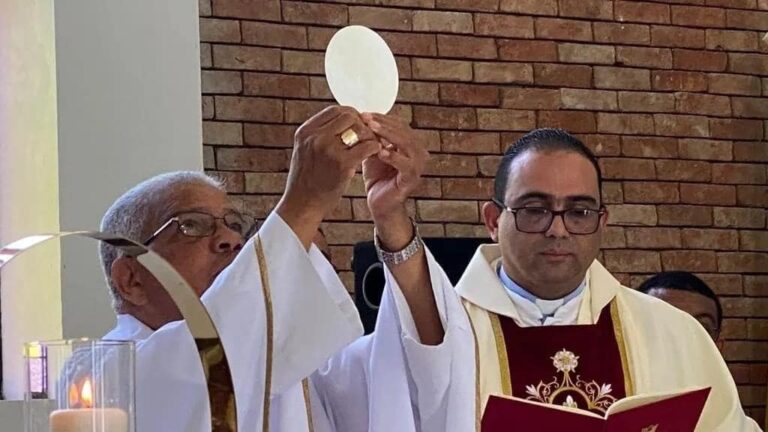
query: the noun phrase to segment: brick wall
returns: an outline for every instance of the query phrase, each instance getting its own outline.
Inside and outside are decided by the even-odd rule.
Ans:
[[[722,295],[726,317],[724,335],[728,340],[725,352],[749,413],[763,419],[768,369],[768,238],[766,227],[768,144],[768,45],[759,39],[768,29],[768,0],[688,0],[652,2],[585,0],[390,0],[289,1],[200,0],[205,167],[229,180],[229,188],[255,216],[264,217],[283,191],[295,126],[332,101],[323,77],[323,50],[335,30],[348,24],[363,24],[378,30],[396,54],[402,82],[396,113],[426,132],[433,155],[428,177],[411,205],[426,236],[485,235],[478,206],[489,196],[500,153],[522,133],[536,127],[558,126],[578,134],[598,154],[605,173],[604,195],[614,218],[604,246],[603,262],[625,283],[636,287],[647,275],[662,270],[682,269],[698,273]],[[326,227],[334,260],[351,288],[350,261],[353,243],[372,238],[361,178],[357,179]]]

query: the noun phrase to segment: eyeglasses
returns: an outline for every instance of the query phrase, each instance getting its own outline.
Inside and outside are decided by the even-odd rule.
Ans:
[[[587,235],[595,233],[598,229],[602,216],[607,212],[603,209],[595,210],[596,209],[575,208],[558,211],[551,210],[543,207],[527,207],[511,208],[505,205],[496,197],[491,200],[500,208],[514,215],[515,224],[518,231],[526,233],[543,233],[549,230],[556,216],[560,216],[566,229],[570,234],[579,235]]]
[[[185,236],[194,237],[206,237],[214,234],[217,228],[217,221],[222,220],[227,228],[238,233],[244,238],[248,238],[252,232],[256,225],[256,220],[251,216],[235,212],[226,213],[223,217],[216,217],[210,214],[203,212],[185,212],[176,215],[168,220],[149,237],[142,243],[146,246],[156,239],[162,232],[172,224],[177,224],[178,231]]]

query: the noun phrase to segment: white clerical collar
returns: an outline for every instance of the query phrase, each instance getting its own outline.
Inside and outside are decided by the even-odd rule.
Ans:
[[[586,279],[574,290],[566,296],[559,299],[549,300],[539,298],[522,287],[511,279],[507,274],[500,262],[497,271],[502,284],[506,289],[511,298],[515,301],[515,295],[532,304],[542,313],[541,322],[554,316],[557,311],[563,306],[579,296],[584,290],[586,286]]]

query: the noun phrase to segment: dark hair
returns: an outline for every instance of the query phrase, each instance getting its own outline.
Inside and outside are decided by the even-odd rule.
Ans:
[[[718,297],[712,289],[702,280],[693,274],[685,271],[671,271],[659,273],[648,279],[639,286],[638,291],[646,293],[655,288],[664,288],[697,293],[715,301],[717,312],[718,329],[722,326],[723,315],[722,306]]]
[[[552,151],[563,150],[577,153],[585,157],[595,167],[598,183],[599,197],[601,197],[602,175],[597,159],[590,149],[581,141],[563,129],[548,128],[534,129],[520,138],[508,148],[503,157],[498,168],[494,183],[494,197],[503,203],[506,192],[509,176],[510,166],[513,160],[527,151]]]

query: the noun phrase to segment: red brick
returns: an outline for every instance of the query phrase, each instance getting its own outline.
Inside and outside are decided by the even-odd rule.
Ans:
[[[731,74],[709,74],[709,93],[716,93],[734,95],[748,95],[759,96],[761,93],[761,82],[759,78],[754,76]]]
[[[602,185],[601,194],[603,203],[610,204],[619,204],[623,203],[623,190],[621,182],[616,182],[604,181]]]
[[[627,44],[650,45],[650,29],[648,25],[609,22],[594,22],[593,25],[594,40],[597,42],[623,44]]]
[[[397,56],[395,59],[397,66],[399,77],[401,79],[411,79],[413,78],[412,74],[411,59],[407,57],[403,57]]]
[[[250,171],[271,172],[287,170],[288,166],[288,161],[287,154],[282,150],[271,150],[251,148],[216,148],[217,168],[223,170],[235,170]]]
[[[643,69],[612,67],[598,66],[594,68],[594,79],[596,88],[617,89],[642,90],[647,90],[651,89],[650,71]]]
[[[687,249],[724,250],[737,250],[739,246],[739,240],[737,231],[731,230],[700,229],[690,228],[684,228],[682,232],[683,247]]]
[[[243,42],[247,44],[261,45],[302,49],[308,48],[307,39],[307,31],[305,27],[299,26],[248,21],[241,22]]]
[[[446,232],[445,233],[446,237],[465,237],[486,238],[490,237],[484,225],[453,224],[446,224],[445,228]]]
[[[527,131],[536,127],[536,117],[534,111],[528,111],[505,109],[478,109],[477,114],[478,128],[482,130],[510,130]]]
[[[652,135],[654,131],[653,117],[651,115],[641,114],[598,113],[597,120],[598,131],[602,133],[633,134]]]
[[[728,161],[733,159],[733,144],[729,141],[720,141],[700,139],[679,139],[679,149],[680,157],[687,159],[718,160]]]
[[[659,253],[651,251],[623,250],[608,250],[604,252],[606,268],[610,271],[641,272],[657,272],[661,271],[661,262]]]
[[[214,118],[214,98],[211,96],[203,96],[201,101],[202,119],[210,119]]]
[[[757,228],[761,229],[765,227],[765,209],[748,208],[726,207],[716,207],[713,212],[714,216],[714,225],[718,227],[737,228]]]
[[[624,182],[624,199],[625,203],[636,203],[640,204],[651,203],[677,203],[680,199],[680,195],[677,183],[651,182],[646,181],[642,182]]]
[[[614,6],[614,13],[617,21],[623,22],[623,21],[647,23],[670,23],[670,9],[668,5],[652,3],[647,3],[632,1],[615,1]]]
[[[522,14],[539,15],[557,15],[558,11],[557,2],[556,0],[501,0],[500,7],[502,11]]]
[[[578,44],[570,43],[563,43],[558,45],[558,57],[560,62],[567,63],[607,64],[614,64],[616,60],[615,50],[613,46],[599,45]]]
[[[222,122],[204,121],[202,125],[203,143],[211,145],[243,145],[242,123]]]
[[[557,61],[558,56],[556,43],[548,41],[516,40],[501,40],[498,42],[499,48],[499,58],[503,60],[518,61],[529,61],[538,62]]]
[[[440,93],[440,101],[445,105],[472,106],[499,106],[499,88],[495,86],[463,84],[439,83]]]
[[[491,177],[495,176],[500,162],[501,158],[500,156],[481,156],[477,158],[477,166],[482,176]]]
[[[201,16],[210,16],[212,12],[211,4],[211,0],[198,0],[198,4],[199,14]]]
[[[659,220],[659,225],[670,226],[681,226],[685,227],[698,226],[712,226],[713,213],[711,207],[684,205],[659,205],[657,208]]]
[[[768,75],[768,55],[758,54],[736,53],[729,53],[729,71],[734,72],[755,75]]]
[[[519,38],[530,39],[534,37],[534,27],[532,18],[525,16],[518,16],[495,14],[479,14],[475,14],[474,23],[475,35],[507,37],[508,38]]]
[[[696,72],[670,71],[653,71],[652,80],[653,90],[660,90],[689,91],[707,91],[707,77],[704,73]]]
[[[572,89],[562,88],[559,93],[562,99],[562,107],[570,109],[610,111],[614,111],[618,109],[617,96],[616,92],[612,91],[577,89]]]
[[[726,19],[728,28],[735,28],[755,30],[764,31],[768,31],[768,12],[751,11],[743,10],[735,10],[731,9],[727,11],[727,17]]]
[[[754,32],[742,31],[720,30],[706,30],[706,45],[707,49],[715,50],[734,51],[757,51],[759,45],[758,34]]]
[[[681,203],[688,204],[715,205],[736,205],[736,191],[734,186],[702,184],[688,184],[684,183],[680,185]]]
[[[327,101],[316,101],[294,100],[285,100],[285,122],[293,124],[301,124],[330,105]]]
[[[588,66],[552,64],[535,64],[534,69],[535,84],[539,85],[588,88],[592,87],[592,68]]]
[[[213,60],[214,66],[218,68],[231,69],[259,70],[266,71],[280,71],[280,49],[243,46],[213,45]]]
[[[442,197],[452,199],[479,199],[483,200],[488,199],[493,195],[493,187],[494,189],[493,179],[477,178],[472,179],[444,179],[442,183]]]
[[[330,244],[343,244],[352,245],[362,241],[370,241],[373,227],[370,223],[329,223],[323,224],[322,228]]]
[[[472,81],[472,62],[453,60],[431,59],[413,58],[413,74],[415,79],[434,80]]]
[[[246,123],[244,126],[244,142],[248,145],[263,147],[281,147],[292,148],[294,144],[294,136],[297,126],[291,125],[278,125],[256,124],[250,124]]]
[[[757,120],[725,119],[710,119],[710,134],[712,138],[732,139],[758,140],[763,138],[763,126],[761,121]]]
[[[750,275],[744,275],[744,286],[746,295],[755,296],[768,296],[768,276]]]
[[[723,252],[718,254],[718,268],[720,272],[731,273],[764,273],[768,272],[768,254],[762,253],[738,252]],[[763,315],[768,309],[768,303],[766,308],[762,309]]]
[[[275,99],[271,99],[248,97],[237,97],[217,96],[215,100],[216,114],[216,118],[220,120],[240,120],[262,122],[279,122],[283,120],[283,102]]]
[[[707,117],[682,115],[662,114],[654,114],[654,121],[657,135],[669,136],[692,137],[709,137],[709,125]]]
[[[473,156],[440,154],[433,154],[429,161],[425,174],[431,176],[458,177],[476,177],[478,170],[478,158]]]
[[[656,207],[652,205],[640,205],[623,204],[619,205],[608,205],[609,217],[609,223],[616,225],[638,225],[653,226],[657,224],[657,216]]]
[[[200,18],[199,27],[200,37],[200,41],[205,42],[240,42],[240,22],[235,20],[206,18]]]
[[[412,29],[413,16],[413,12],[409,10],[381,7],[353,6],[349,6],[349,20],[350,24],[362,25],[376,29],[399,30],[404,30],[408,31]]]
[[[616,47],[616,60],[619,65],[645,67],[660,69],[668,69],[672,68],[672,53],[670,49],[666,48],[629,47]]]
[[[206,43],[200,43],[200,58],[201,68],[211,68],[213,65],[212,52],[211,45]]]
[[[449,9],[475,11],[497,11],[499,7],[499,0],[436,0],[435,8],[440,9]]]
[[[737,203],[742,206],[763,207],[763,208],[768,207],[768,186],[737,185]]]
[[[574,111],[539,111],[538,127],[550,127],[561,128],[573,133],[592,133],[596,131],[596,124],[594,114],[590,112]]]
[[[728,58],[726,53],[694,50],[674,49],[673,54],[673,65],[675,69],[685,70],[702,71],[721,72],[726,70]]]
[[[320,75],[324,73],[324,54],[317,52],[293,51],[283,50],[282,53],[283,63],[282,68],[283,72],[310,74]]]
[[[472,14],[468,13],[418,10],[414,12],[413,19],[413,30],[418,31],[434,32],[457,33],[473,33],[473,21]]]
[[[502,89],[502,108],[509,108],[545,110],[555,110],[561,108],[561,95],[560,91],[554,89],[550,89],[526,87],[509,87]]]
[[[669,138],[651,137],[644,137],[622,136],[622,155],[630,157],[651,158],[674,158],[678,157],[678,145],[677,140]]]
[[[621,152],[620,147],[620,137],[617,135],[608,135],[596,134],[594,135],[577,135],[577,138],[581,139],[586,146],[598,157],[611,156],[619,156]]]
[[[280,195],[231,195],[232,199],[236,204],[240,208],[245,212],[259,219],[265,219],[272,211],[276,206],[280,199]]]
[[[734,160],[740,161],[763,162],[768,162],[768,142],[764,141],[760,142],[738,142],[734,143],[733,152],[734,150]]]
[[[709,8],[690,6],[680,6],[674,5],[671,7],[672,19],[672,23],[676,25],[699,27],[708,27],[712,28],[725,27],[725,10],[718,8]]]
[[[711,95],[707,94],[687,93],[678,93],[675,95],[676,103],[676,110],[681,113],[717,116],[731,116],[731,107],[730,98],[726,96]]]
[[[654,164],[652,160],[640,159],[612,158],[601,158],[599,161],[604,179],[624,179],[629,180],[634,179],[639,180],[656,179],[656,174]]]
[[[659,180],[695,182],[709,182],[711,179],[711,163],[700,161],[672,160],[657,160],[655,163]]]
[[[768,98],[757,98],[737,97],[733,97],[732,100],[734,116],[746,118],[768,118]]]
[[[213,71],[203,70],[201,74],[201,88],[203,94],[235,94],[242,91],[242,81],[240,72],[222,71]]]
[[[619,106],[622,111],[633,112],[674,112],[675,108],[675,98],[673,94],[665,93],[639,92],[627,92],[623,91],[618,93]]]
[[[434,128],[457,129],[475,129],[477,126],[477,117],[474,109],[470,108],[453,108],[445,107],[415,106],[414,113],[415,126],[419,127]]]
[[[601,249],[624,249],[627,247],[625,238],[624,233],[624,228],[615,226],[607,226],[602,230]]]
[[[735,184],[766,184],[766,168],[764,164],[749,164],[721,163],[712,165],[712,181],[716,183]]]
[[[592,41],[592,31],[591,24],[586,21],[581,21],[553,18],[536,18],[535,31],[536,38],[545,39],[552,39],[572,41]]]
[[[744,339],[747,337],[746,328],[746,320],[742,319],[724,319],[720,337],[727,339]],[[729,364],[729,367],[735,379],[738,383],[741,378],[735,367],[745,366],[748,374],[748,365]],[[726,276],[735,276],[733,275],[723,275]],[[717,295],[719,294],[716,290]]]
[[[748,9],[757,9],[757,0],[706,0],[706,4],[709,6],[718,6],[735,8]]]
[[[752,251],[768,251],[768,232],[764,231],[740,231],[739,236],[740,240],[741,250]]]
[[[757,361],[764,360],[764,356],[768,356],[768,345],[755,342],[739,341],[731,341],[725,345],[723,355],[725,360],[729,362],[738,361]],[[764,386],[738,386],[739,400],[743,402],[746,406],[756,405],[765,399]],[[738,312],[731,311],[729,307],[727,310],[732,313],[725,316],[754,316],[754,313],[758,311],[753,305],[752,299],[723,299],[724,306],[732,302],[737,303],[744,303],[744,306],[740,308]],[[753,300],[756,303],[760,300]],[[751,401],[760,401],[758,402],[749,402]]]
[[[533,83],[533,67],[527,64],[509,63],[474,63],[474,81],[482,83],[498,83],[509,84],[516,83],[529,84]]]
[[[676,228],[656,228],[633,227],[625,229],[626,238],[628,247],[642,249],[668,249],[681,247],[681,237],[680,230]]]
[[[692,48],[705,48],[705,31],[701,29],[696,29],[679,27],[665,26],[651,26],[651,38],[653,46]]]
[[[212,11],[213,15],[221,17],[230,17],[246,19],[280,21],[281,17],[280,0],[265,0],[259,3],[258,7],[254,7],[252,0],[212,0]]]
[[[244,76],[244,94],[249,95],[271,96],[291,98],[305,98],[309,97],[309,79],[305,76],[256,73],[246,73]]]
[[[387,43],[394,54],[399,55],[424,56],[437,56],[437,40],[435,34],[404,33],[386,32],[379,33]]]
[[[613,5],[611,1],[603,0],[583,0],[579,1],[565,0],[559,0],[559,6],[560,16],[569,17],[586,18],[604,20],[613,20]]]
[[[273,193],[283,193],[287,180],[287,173],[245,173],[245,192],[250,193],[258,193],[262,194]]]
[[[438,35],[437,40],[438,52],[441,57],[450,57],[480,59],[497,59],[497,52],[496,41],[491,38],[485,38],[469,36],[453,35]]]
[[[312,24],[323,24],[335,26],[344,26],[349,23],[347,5],[341,5],[282,0],[283,11],[283,20],[286,22]]]
[[[671,271],[708,272],[717,272],[717,261],[715,252],[712,251],[683,250],[679,251],[665,251],[660,253],[664,271]]]
[[[442,146],[442,150],[446,152],[457,153],[492,154],[498,154],[500,147],[500,138],[498,133],[486,132],[470,132],[448,131],[441,132]]]
[[[309,49],[314,50],[325,50],[331,39],[338,30],[334,28],[318,27],[307,27],[307,35]]]

